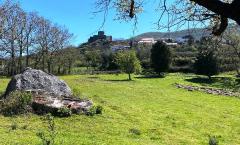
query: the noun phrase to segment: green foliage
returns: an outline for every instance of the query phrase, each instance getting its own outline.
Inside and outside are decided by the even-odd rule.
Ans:
[[[57,134],[55,124],[54,118],[51,114],[47,114],[44,119],[46,124],[48,125],[48,129],[47,132],[41,131],[40,131],[36,134],[38,138],[39,137],[41,140],[43,145],[55,145],[55,139]]]
[[[87,111],[89,112],[86,112],[86,115],[90,116],[94,116],[96,114],[96,110],[94,106],[92,107]]]
[[[102,52],[101,58],[102,57],[101,61],[102,60],[100,68],[102,70],[115,70],[119,69],[118,66],[114,61],[114,54],[111,52],[109,52],[105,50],[106,51]]]
[[[12,130],[16,130],[18,126],[16,122],[12,122],[11,127],[10,125],[11,129]]]
[[[131,76],[130,74],[135,73],[140,73],[142,69],[141,66],[140,62],[137,57],[135,51],[131,50],[129,51],[121,51],[116,54],[115,58],[116,62],[119,66],[122,71],[128,74],[129,74],[129,81],[130,79],[131,81]]]
[[[219,73],[219,68],[216,56],[215,57],[213,51],[212,51],[208,53],[199,53],[199,54],[196,61],[194,65],[195,70],[197,74],[204,75],[208,76],[210,79],[212,75],[215,75]]]
[[[72,115],[71,109],[66,107],[64,107],[60,108],[57,112],[57,116],[62,117],[67,117]]]
[[[130,131],[129,132],[136,135],[141,135],[141,131],[139,129],[133,128],[128,130]]]
[[[85,58],[88,66],[94,67],[95,68],[99,66],[102,60],[100,59],[102,59],[101,56],[100,50],[88,50],[90,51],[86,51],[85,54]]]
[[[209,145],[218,145],[219,143],[216,137],[215,136],[211,136],[210,138],[209,136]]]
[[[103,107],[99,105],[97,106],[96,107],[96,114],[102,114],[103,108]]]
[[[17,91],[10,93],[7,97],[6,95],[6,99],[2,100],[1,106],[1,113],[3,113],[5,115],[16,115],[26,113],[28,112],[32,101],[32,95],[33,94],[24,92]]]
[[[142,44],[137,44],[139,45],[135,48],[137,56],[140,61],[143,68],[146,69],[150,69],[151,65],[150,62],[150,58],[152,45],[148,44],[144,44],[144,43]]]
[[[158,42],[154,44],[151,50],[151,65],[156,73],[160,74],[159,75],[164,72],[167,72],[169,69],[171,61],[171,52],[167,46],[162,42],[158,41]]]
[[[22,129],[26,130],[28,128],[28,124],[27,126],[26,124],[22,126]]]
[[[92,106],[88,111],[86,114],[86,115],[91,116],[93,116],[97,114],[102,114],[103,108],[103,107],[99,105],[97,106]]]

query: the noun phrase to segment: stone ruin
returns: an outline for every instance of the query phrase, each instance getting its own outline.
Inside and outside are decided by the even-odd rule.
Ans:
[[[71,90],[67,84],[62,80],[61,80],[57,77],[51,74],[46,73],[40,70],[33,69],[29,68],[26,68],[22,73],[14,76],[9,83],[6,90],[4,97],[6,98],[10,93],[15,91],[28,92],[32,94],[33,95],[32,108],[35,112],[39,114],[44,113],[56,113],[59,109],[63,108],[67,108],[71,110],[72,113],[77,113],[75,114],[83,113],[87,113],[92,106],[93,106],[93,102],[90,100],[82,100],[75,97],[73,97]]]
[[[197,91],[204,92],[209,94],[218,95],[229,96],[236,97],[240,97],[240,93],[238,92],[234,92],[226,89],[214,88],[199,86],[195,86],[187,85],[177,84],[177,83],[174,85],[178,88],[184,89],[190,91]]]

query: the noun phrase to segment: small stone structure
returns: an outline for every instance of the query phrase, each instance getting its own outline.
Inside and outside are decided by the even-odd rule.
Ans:
[[[181,84],[175,84],[176,87],[179,88],[185,89],[189,91],[199,91],[204,92],[209,94],[220,95],[227,96],[240,97],[240,93],[231,91],[229,90],[221,89],[217,88],[213,88],[198,86],[183,85]]]
[[[70,109],[73,113],[87,113],[92,106],[93,106],[93,102],[90,100],[82,100],[75,97],[73,97],[71,90],[67,84],[62,80],[58,79],[58,77],[54,76],[54,75],[43,72],[44,71],[28,68],[26,68],[22,73],[14,76],[9,83],[5,93],[5,99],[11,92],[15,91],[19,91],[31,93],[33,96],[32,107],[35,112],[39,114],[42,113],[49,113],[47,112],[53,113],[58,111],[59,109],[64,108]]]

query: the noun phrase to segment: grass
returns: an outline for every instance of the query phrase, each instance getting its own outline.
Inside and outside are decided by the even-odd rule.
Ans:
[[[153,145],[157,144],[170,145],[190,145],[208,144],[210,136],[215,136],[221,145],[235,145],[240,144],[240,102],[239,98],[211,95],[195,91],[191,92],[181,89],[175,88],[174,83],[190,83],[198,84],[198,82],[187,81],[196,77],[191,75],[191,76],[179,74],[171,74],[164,78],[135,78],[134,81],[124,81],[127,75],[79,75],[65,76],[61,77],[70,85],[75,94],[91,98],[95,104],[103,106],[104,110],[103,114],[91,117],[82,115],[78,116],[77,115],[67,118],[55,118],[55,121],[58,134],[56,139],[58,144],[77,145],[83,144],[88,145],[92,144],[127,145]],[[47,125],[43,123],[40,116],[33,115],[28,116],[6,117],[0,115],[0,144],[40,144],[41,142],[36,135],[37,132],[47,129]],[[4,91],[9,80],[2,78],[0,81],[0,91]],[[16,123],[18,129],[12,130],[11,124]],[[22,127],[28,125],[25,129]]]

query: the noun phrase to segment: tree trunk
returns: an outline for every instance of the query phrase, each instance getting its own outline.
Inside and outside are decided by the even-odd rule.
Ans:
[[[11,76],[15,75],[16,71],[15,73],[16,66],[15,61],[15,52],[14,45],[14,41],[12,41],[11,44],[11,70],[10,74]]]
[[[29,49],[27,45],[26,52],[26,67],[29,67]]]
[[[43,49],[42,56],[42,71],[45,71],[45,54]]]
[[[68,74],[71,74],[71,66],[72,66],[71,62],[69,62],[68,69]]]
[[[61,67],[62,66],[58,65],[58,74],[62,73],[61,72]]]
[[[210,75],[208,76],[209,80],[212,80],[212,77]]]
[[[48,64],[47,62],[48,66],[48,73],[51,73],[51,60],[48,60]]]
[[[19,72],[23,71],[22,70],[22,55],[23,51],[21,47],[20,46],[19,59]]]
[[[128,76],[129,80],[132,80],[131,75],[129,72]]]

